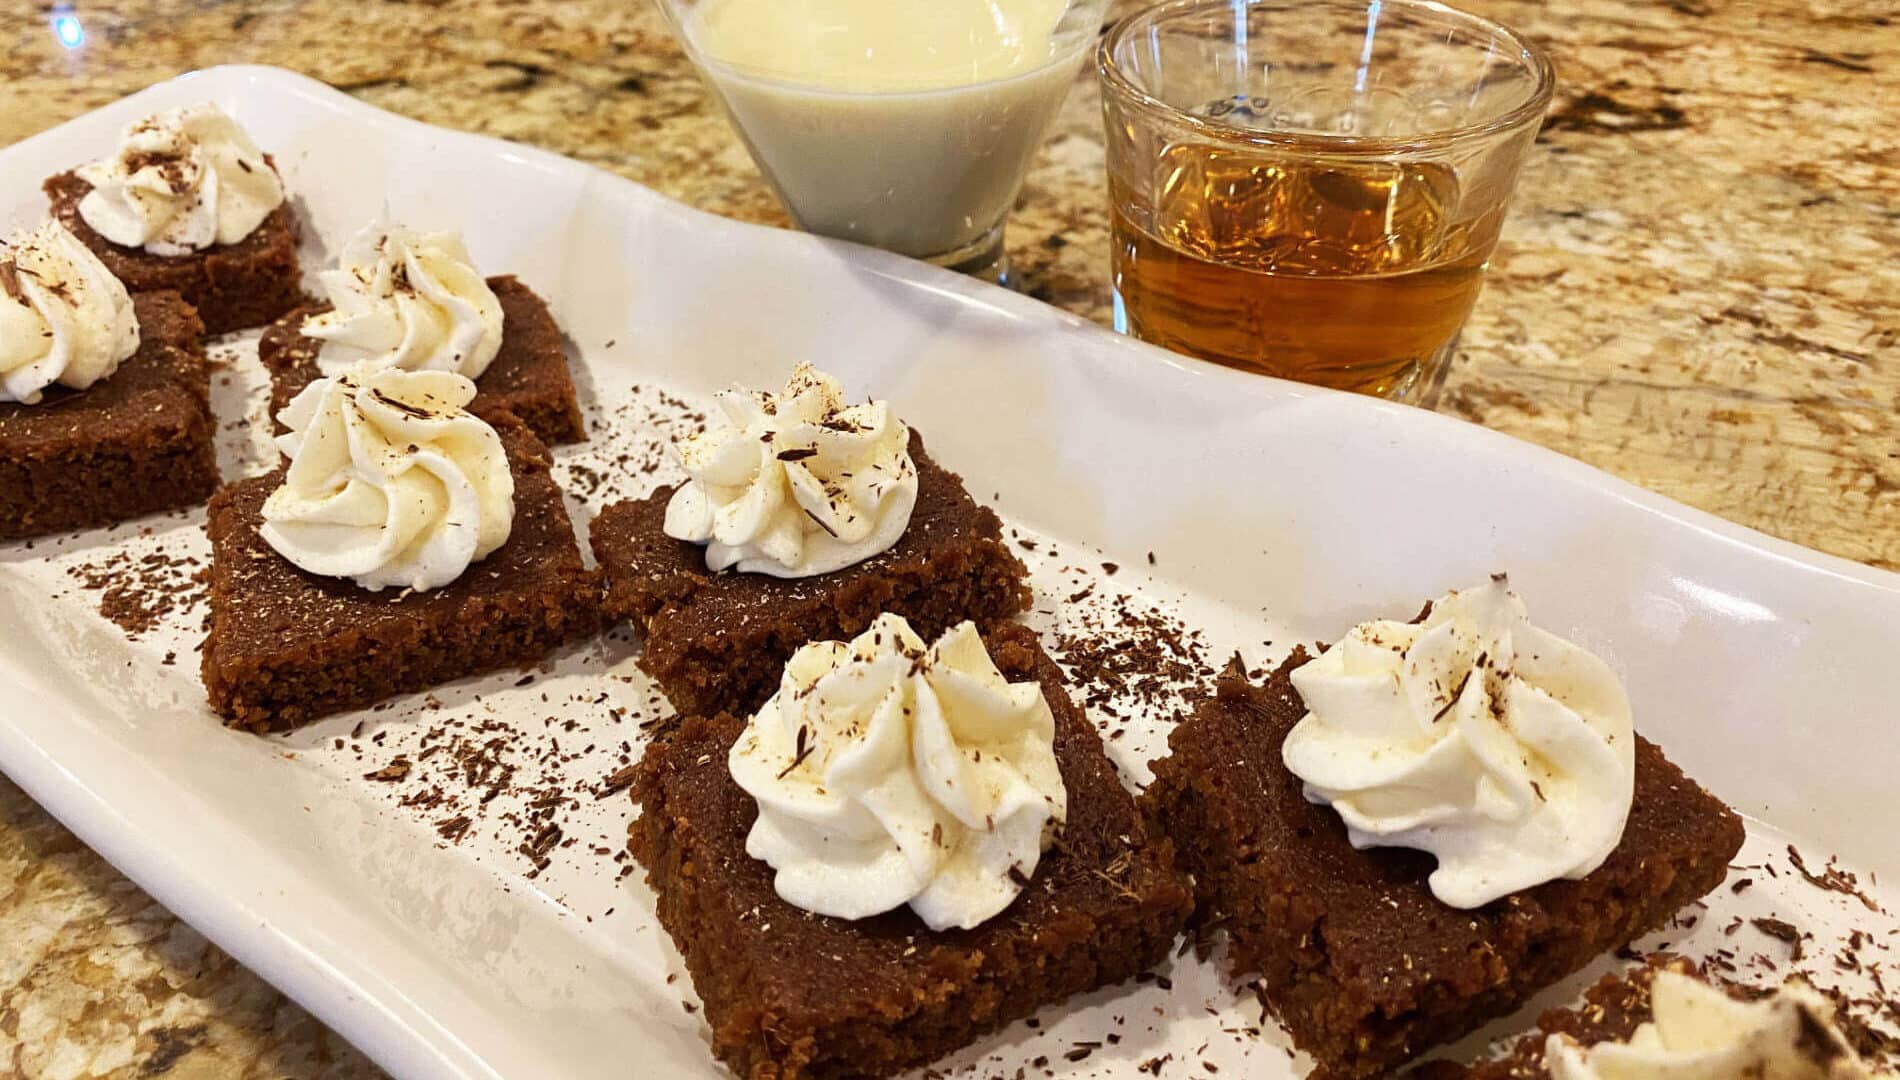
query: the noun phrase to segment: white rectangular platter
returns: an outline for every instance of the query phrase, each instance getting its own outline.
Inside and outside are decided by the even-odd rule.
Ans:
[[[1449,418],[1201,365],[1122,339],[1022,297],[876,252],[707,216],[569,159],[396,118],[287,71],[229,67],[182,77],[0,152],[0,227],[31,225],[44,214],[40,179],[107,152],[122,125],[163,106],[218,101],[278,160],[306,222],[308,269],[384,208],[412,226],[462,230],[485,273],[515,273],[547,298],[570,338],[593,441],[556,454],[576,519],[673,478],[668,432],[726,385],[777,386],[796,359],[814,360],[856,392],[890,399],[974,493],[1001,511],[1036,573],[1036,627],[1063,658],[1126,605],[1195,627],[1205,674],[1236,650],[1258,665],[1373,615],[1409,615],[1429,596],[1508,570],[1540,623],[1602,653],[1627,680],[1640,729],[1751,820],[1746,893],[1723,891],[1662,938],[1693,954],[1729,947],[1746,975],[1785,947],[1731,921],[1773,913],[1814,934],[1817,955],[1858,926],[1889,940],[1900,901],[1894,772],[1900,752],[1900,577],[1811,553],[1681,507],[1562,457]],[[225,731],[205,706],[196,665],[205,607],[189,579],[208,556],[200,510],[0,550],[0,768],[134,880],[401,1077],[719,1076],[679,958],[653,919],[652,897],[621,851],[632,806],[608,779],[640,750],[644,724],[667,715],[624,632],[568,651],[541,670],[467,681],[272,739]],[[1150,980],[1049,1009],[942,1064],[1002,1077],[1041,1057],[1055,1076],[1128,1076],[1169,1054],[1158,1075],[1297,1076],[1305,1067],[1245,989],[1190,953]],[[263,469],[261,378],[248,337],[214,345],[226,479]],[[1172,705],[1097,684],[1110,749],[1133,784],[1163,745]],[[177,602],[134,636],[102,616],[93,580],[133,565]],[[1837,855],[1884,910],[1813,887],[1788,865],[1792,841],[1815,869]],[[1576,994],[1579,975],[1488,1035]],[[402,782],[367,778],[400,755],[415,763]]]

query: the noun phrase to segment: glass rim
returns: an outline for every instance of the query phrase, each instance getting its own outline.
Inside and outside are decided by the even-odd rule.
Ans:
[[[1461,142],[1508,131],[1543,116],[1554,94],[1556,75],[1548,53],[1510,27],[1434,0],[1301,0],[1297,7],[1365,10],[1369,6],[1426,13],[1449,18],[1509,43],[1533,76],[1534,84],[1526,99],[1492,119],[1448,128],[1432,129],[1401,136],[1378,136],[1240,128],[1200,117],[1166,103],[1135,83],[1116,60],[1116,51],[1135,34],[1187,13],[1235,11],[1235,0],[1171,0],[1128,15],[1109,28],[1096,48],[1097,75],[1108,97],[1164,121],[1184,126],[1214,141],[1274,148],[1298,148],[1344,156],[1377,155],[1436,150]],[[1248,10],[1265,6],[1295,7],[1293,0],[1242,0]]]
[[[999,78],[939,85],[881,90],[843,89],[799,80],[782,72],[731,63],[709,54],[688,39],[684,30],[678,30],[676,41],[695,71],[704,75],[726,74],[759,85],[793,92],[810,98],[835,100],[908,99],[953,94],[974,89],[1007,86],[1047,76],[1054,68],[1072,64],[1072,72],[1079,76],[1090,49],[1086,41],[1034,67]]]
[[[655,0],[676,44],[699,75],[727,74],[759,84],[820,98],[850,100],[912,98],[953,93],[981,87],[1003,86],[1047,75],[1054,67],[1074,63],[1077,75],[1093,50],[1090,43],[1100,22],[1098,18],[1088,31],[1072,31],[1076,39],[1072,46],[1055,52],[1036,66],[993,79],[954,81],[941,84],[878,90],[844,89],[809,81],[775,68],[734,63],[721,58],[700,47],[688,24],[682,5],[674,0]],[[1091,0],[1067,0],[1062,14],[1065,19],[1079,6]]]

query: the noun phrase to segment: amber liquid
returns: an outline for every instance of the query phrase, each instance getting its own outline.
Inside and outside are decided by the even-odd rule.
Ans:
[[[1150,200],[1111,176],[1114,277],[1124,329],[1149,342],[1227,365],[1297,380],[1391,397],[1415,397],[1442,363],[1476,298],[1503,212],[1479,216],[1477,223],[1453,224],[1459,194],[1453,173],[1441,165],[1380,163],[1337,165],[1272,162],[1257,152],[1189,145],[1169,148],[1156,174],[1160,184]]]

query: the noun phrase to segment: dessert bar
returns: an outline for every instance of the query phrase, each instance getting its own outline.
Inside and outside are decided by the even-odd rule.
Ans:
[[[498,352],[477,378],[478,397],[470,408],[482,414],[506,410],[522,420],[544,443],[563,444],[585,440],[586,434],[561,334],[544,300],[513,276],[486,279],[503,309],[503,331]],[[331,310],[326,306],[300,307],[267,327],[259,342],[259,357],[272,379],[271,416],[276,417],[296,394],[322,374],[316,361],[322,343],[303,334],[305,319]]]
[[[144,514],[203,503],[218,484],[207,365],[199,339],[203,329],[195,310],[175,292],[147,292],[131,297],[139,329],[138,350],[119,364],[117,371],[84,390],[47,386],[39,403],[0,402],[0,540],[107,525]]]
[[[213,706],[231,726],[259,731],[287,729],[322,716],[493,669],[535,663],[559,646],[598,629],[598,590],[595,575],[584,568],[560,490],[549,473],[549,452],[524,424],[504,414],[489,418],[506,450],[514,481],[513,531],[501,547],[443,587],[420,592],[393,589],[371,592],[348,580],[305,572],[280,555],[260,536],[264,500],[285,481],[283,470],[226,486],[211,501],[207,526],[213,548],[210,628],[203,651],[202,675]]]
[[[1175,843],[1181,866],[1196,878],[1198,926],[1226,931],[1234,975],[1263,978],[1266,1001],[1327,1078],[1379,1076],[1428,1048],[1514,1010],[1535,992],[1643,934],[1719,884],[1744,838],[1740,818],[1670,763],[1655,745],[1637,736],[1634,797],[1621,841],[1603,864],[1580,880],[1553,880],[1468,911],[1446,906],[1427,887],[1435,859],[1425,852],[1399,848],[1354,849],[1339,813],[1307,799],[1302,782],[1282,761],[1281,744],[1307,711],[1289,675],[1310,658],[1300,648],[1262,684],[1233,667],[1220,676],[1217,688],[1170,737],[1171,756],[1158,762],[1143,807]]]
[[[643,811],[631,829],[631,846],[658,898],[658,915],[684,956],[712,1028],[714,1051],[741,1077],[778,1080],[886,1076],[935,1059],[1043,1006],[1134,975],[1166,958],[1192,900],[1172,866],[1168,842],[1147,831],[1093,728],[1063,690],[1061,673],[1024,627],[999,627],[987,637],[991,655],[1006,678],[1038,680],[1055,717],[1054,751],[1067,792],[1067,822],[1011,905],[974,928],[933,931],[905,907],[855,921],[816,915],[780,899],[771,867],[747,854],[747,837],[759,810],[728,770],[728,751],[747,724],[739,716],[690,717],[649,745],[632,792]]]
[[[608,617],[632,619],[646,632],[643,666],[682,714],[748,713],[773,692],[785,661],[807,641],[851,638],[885,612],[903,615],[923,638],[932,638],[966,618],[984,625],[1011,617],[1029,605],[1026,570],[1004,544],[999,518],[969,496],[958,476],[933,462],[914,430],[909,444],[918,484],[916,503],[907,529],[893,547],[852,566],[815,577],[795,578],[707,570],[704,546],[670,537],[662,530],[675,487],[662,488],[644,499],[611,504],[593,522],[590,541],[604,576]]]

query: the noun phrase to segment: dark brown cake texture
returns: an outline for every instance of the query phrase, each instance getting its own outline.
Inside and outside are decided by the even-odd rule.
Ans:
[[[1130,977],[1164,960],[1192,904],[1185,881],[1173,870],[1169,842],[1146,828],[1093,728],[1063,690],[1061,673],[1024,627],[1005,625],[985,636],[993,658],[1008,679],[1038,679],[1055,716],[1055,752],[1068,794],[1068,821],[1018,899],[1002,913],[973,929],[934,933],[906,908],[855,921],[812,915],[777,897],[770,866],[745,854],[745,838],[757,814],[756,804],[729,775],[726,752],[745,727],[740,717],[690,718],[648,746],[631,791],[643,810],[630,829],[630,846],[658,897],[658,916],[683,955],[712,1029],[714,1050],[741,1078],[779,1080],[882,1077],[929,1062],[1050,1003]]]
[[[486,279],[503,309],[503,336],[496,356],[475,382],[479,393],[470,408],[484,415],[499,411],[510,412],[525,423],[544,442],[557,445],[585,440],[585,430],[560,331],[545,301],[512,275]],[[272,379],[271,417],[276,416],[304,387],[322,375],[316,360],[322,343],[301,333],[306,318],[331,310],[327,304],[294,309],[266,329],[259,342],[259,357]]]
[[[133,293],[160,290],[175,291],[196,308],[204,326],[203,333],[213,335],[263,325],[304,301],[297,250],[302,227],[288,198],[242,241],[180,256],[162,256],[112,243],[92,229],[79,213],[79,204],[92,186],[71,171],[47,179],[42,186],[51,203],[51,213],[80,238]]]
[[[1658,971],[1668,970],[1695,977],[1702,977],[1695,964],[1685,958],[1659,953],[1643,965],[1624,973],[1606,974],[1586,991],[1583,1003],[1577,1007],[1547,1010],[1539,1019],[1537,1029],[1518,1038],[1503,1057],[1470,1065],[1443,1060],[1427,1063],[1408,1074],[1418,1080],[1534,1080],[1550,1075],[1544,1059],[1547,1036],[1562,1033],[1587,1046],[1606,1041],[1627,1041],[1639,1026],[1653,1018],[1650,988]]]
[[[1564,1035],[1587,1047],[1606,1042],[1627,1042],[1640,1026],[1654,1019],[1652,986],[1658,974],[1667,971],[1714,985],[1736,1000],[1756,1000],[1769,991],[1716,979],[1688,958],[1659,952],[1628,971],[1606,974],[1590,987],[1579,1005],[1548,1010],[1539,1017],[1536,1029],[1515,1039],[1499,1057],[1466,1065],[1444,1060],[1427,1063],[1407,1074],[1415,1080],[1544,1080],[1552,1074],[1545,1057],[1549,1035]],[[1879,1053],[1878,1037],[1840,1009],[1834,1018],[1847,1045],[1864,1058],[1875,1059]],[[1819,1034],[1811,1042],[1823,1063],[1838,1054],[1842,1044]]]
[[[140,347],[109,376],[83,391],[49,386],[37,404],[0,403],[0,541],[106,525],[151,513],[205,502],[218,483],[207,364],[200,342],[203,327],[195,310],[175,292],[135,293],[133,304],[140,331]]]
[[[644,499],[611,504],[593,522],[590,541],[605,578],[608,617],[634,620],[646,633],[641,667],[654,677],[677,710],[684,715],[750,714],[775,691],[785,661],[800,647],[814,640],[848,640],[885,612],[903,616],[928,641],[966,619],[985,629],[1022,611],[1030,603],[1025,569],[1004,543],[999,518],[969,496],[959,476],[934,463],[913,428],[909,449],[918,474],[918,496],[908,528],[892,548],[852,567],[812,578],[782,579],[760,574],[707,571],[703,546],[664,535],[665,508],[676,488],[664,487]]]
[[[562,644],[599,629],[598,577],[584,568],[560,490],[550,475],[548,450],[520,421],[503,414],[490,418],[508,454],[516,488],[512,533],[503,545],[447,586],[419,593],[390,589],[372,593],[351,581],[306,573],[278,554],[260,536],[262,504],[283,479],[282,470],[226,486],[211,499],[207,528],[213,547],[210,589],[211,624],[203,650],[202,675],[211,703],[229,725],[259,731],[282,730],[337,712],[489,670],[534,663]]]
[[[1261,978],[1267,1003],[1317,1066],[1315,1077],[1353,1079],[1384,1074],[1428,1049],[1514,1010],[1534,993],[1660,925],[1676,910],[1718,886],[1744,838],[1741,820],[1638,735],[1633,804],[1621,842],[1601,867],[1579,881],[1551,881],[1466,912],[1438,902],[1426,882],[1436,863],[1428,853],[1400,848],[1353,849],[1337,812],[1305,799],[1302,782],[1283,765],[1280,745],[1306,711],[1288,676],[1310,657],[1298,648],[1261,686],[1234,666],[1170,737],[1171,756],[1155,763],[1155,780],[1143,797],[1144,810],[1175,843],[1181,866],[1196,878],[1198,927],[1226,930],[1234,976]]]

